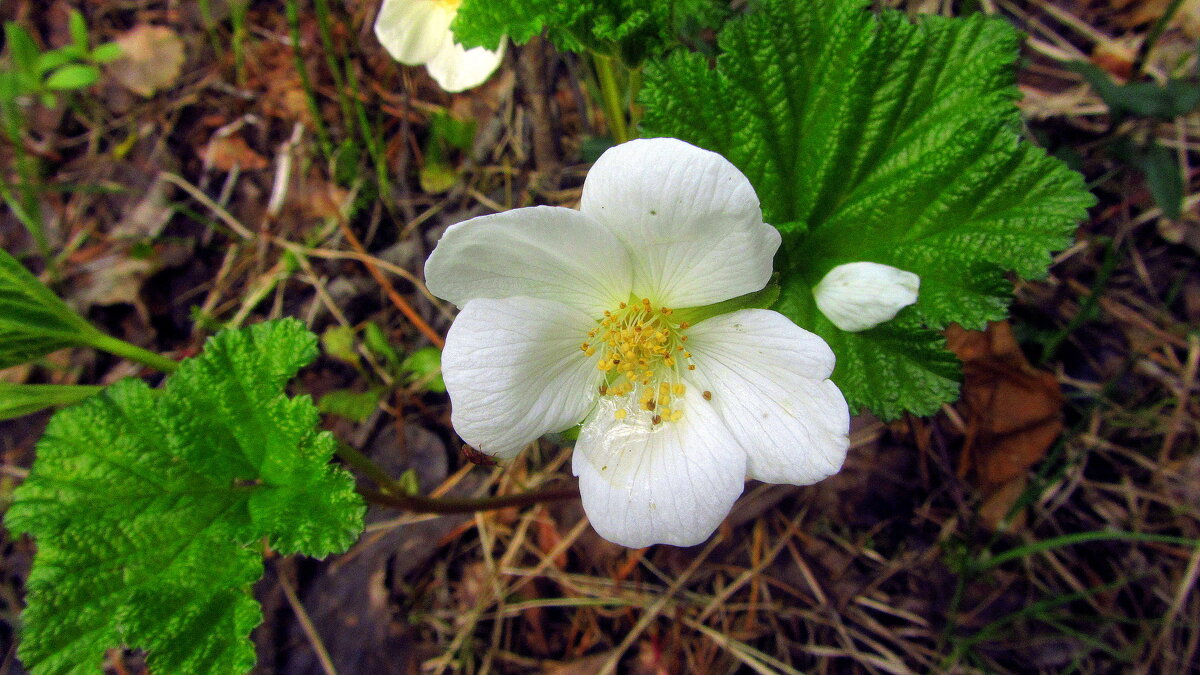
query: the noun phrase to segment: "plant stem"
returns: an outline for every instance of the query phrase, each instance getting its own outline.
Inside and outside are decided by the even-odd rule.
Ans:
[[[359,493],[368,501],[380,505],[403,510],[430,513],[454,514],[526,506],[544,502],[579,498],[578,488],[562,488],[493,497],[473,498],[439,498],[405,494],[403,488],[372,460],[348,445],[339,443],[336,452],[340,458],[361,471],[385,491],[359,489]]]
[[[175,372],[179,366],[178,362],[119,339],[97,331],[84,336],[84,340],[87,345],[153,368],[165,373]]]
[[[404,490],[396,480],[369,458],[348,444],[339,442],[335,453],[350,465],[358,469],[374,482],[388,492],[394,494],[403,494]]]
[[[623,143],[631,139],[628,128],[625,113],[625,107],[622,103],[619,87],[616,80],[614,58],[593,53],[593,60],[605,113],[610,131],[616,143]]]
[[[579,491],[575,488],[557,488],[511,495],[477,498],[437,498],[421,496],[400,495],[360,489],[359,493],[370,502],[398,509],[420,512],[445,514],[470,513],[512,507],[521,507],[549,501],[558,501],[579,498]]]

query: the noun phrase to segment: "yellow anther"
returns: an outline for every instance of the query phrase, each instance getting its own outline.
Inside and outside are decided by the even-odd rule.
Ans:
[[[586,356],[592,356],[596,353],[596,349],[593,347],[589,346],[585,351]]]
[[[670,421],[675,422],[679,421],[683,415],[683,411],[676,409],[671,413]]]
[[[625,409],[621,408],[614,411],[614,418],[617,420],[621,420],[626,418],[627,413]]]
[[[694,371],[696,368],[694,364],[689,364],[688,366],[688,370],[690,371]]]
[[[686,386],[680,383],[676,383],[672,388],[672,391],[676,396],[680,396],[684,394],[686,390]]]

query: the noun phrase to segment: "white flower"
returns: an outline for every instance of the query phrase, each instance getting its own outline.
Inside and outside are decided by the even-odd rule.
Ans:
[[[839,470],[847,451],[849,415],[843,396],[829,378],[835,357],[823,341],[772,310],[743,309],[706,318],[694,309],[761,290],[769,279],[781,235],[763,222],[758,200],[747,178],[724,158],[673,138],[626,142],[605,152],[586,177],[580,210],[536,206],[480,217],[449,227],[425,265],[428,289],[462,308],[447,337],[442,363],[456,430],[466,442],[488,454],[508,459],[544,433],[563,430],[585,420],[572,458],[585,509],[595,529],[607,539],[633,548],[659,543],[693,545],[704,541],[723,520],[749,477],[771,482],[809,485]]]
[[[902,308],[915,303],[918,296],[920,280],[916,274],[886,265],[869,262],[856,262],[836,266],[813,289],[816,303],[821,312],[837,327],[845,331],[856,332],[872,328],[895,317]]]
[[[462,0],[384,0],[375,24],[375,32],[382,45],[397,61],[409,65],[425,65],[431,75],[443,89],[449,92],[458,92],[483,84],[502,62],[505,46],[502,42],[498,51],[491,51],[480,47],[467,49],[456,43],[450,28]]]

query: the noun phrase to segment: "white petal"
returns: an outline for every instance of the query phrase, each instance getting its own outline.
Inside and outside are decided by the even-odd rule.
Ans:
[[[839,328],[846,331],[861,331],[874,327],[895,317],[902,308],[917,302],[920,280],[916,274],[885,265],[869,262],[855,262],[838,266],[829,272],[813,289],[817,306],[826,317]]]
[[[580,210],[610,228],[630,249],[636,261],[634,292],[670,307],[687,307],[711,304],[764,288],[772,272],[772,259],[781,242],[779,232],[763,222],[759,202],[748,179],[724,157],[676,139],[656,138],[631,141],[611,148],[602,155],[585,178]]]
[[[448,36],[447,41],[436,55],[427,62],[426,66],[431,76],[446,92],[460,92],[477,86],[485,82],[498,67],[502,61],[506,45],[502,41],[499,50],[493,52],[481,47],[467,49],[456,43]]]
[[[632,278],[631,262],[623,245],[606,229],[573,209],[541,206],[514,210],[475,218],[449,227],[426,262],[425,275],[430,292],[461,307],[471,299],[522,296],[554,300],[579,308],[595,318],[629,298]]]
[[[450,27],[456,12],[444,4],[433,0],[384,0],[374,27],[377,38],[393,58],[402,63],[410,65],[422,65],[437,55],[451,36]]]
[[[583,506],[595,530],[606,539],[635,549],[659,542],[687,547],[706,540],[726,516],[743,489],[746,457],[712,410],[695,392],[689,392],[685,397],[683,419],[651,427],[644,419],[614,420],[612,402],[605,398],[582,430],[573,458],[573,472],[578,476]]]
[[[602,375],[595,366],[596,357],[587,357],[579,347],[596,321],[579,311],[557,302],[530,298],[474,299],[465,305],[449,331],[442,357],[443,375],[452,404],[452,422],[458,435],[467,443],[485,453],[506,458],[516,455],[523,447],[545,433],[560,431],[580,422],[593,404]]]
[[[769,310],[749,309],[713,317],[690,329],[688,343],[696,370],[689,372],[690,386],[711,392],[711,401],[704,404],[716,410],[748,456],[748,476],[768,482],[802,485],[816,482],[840,470],[848,449],[849,409],[840,391],[828,378],[834,367],[834,354],[821,338],[799,327],[780,314]]]

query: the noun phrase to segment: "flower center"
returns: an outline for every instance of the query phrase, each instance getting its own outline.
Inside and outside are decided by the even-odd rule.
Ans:
[[[599,393],[615,402],[614,417],[623,420],[630,415],[647,418],[652,425],[678,421],[683,415],[682,402],[686,389],[682,375],[685,370],[694,370],[690,353],[686,348],[688,323],[672,320],[673,310],[666,307],[654,307],[647,297],[638,302],[620,303],[616,311],[606,311],[595,329],[588,333],[588,340],[581,344],[581,349],[589,356],[601,352],[597,368],[606,373],[606,382],[600,386]]]

